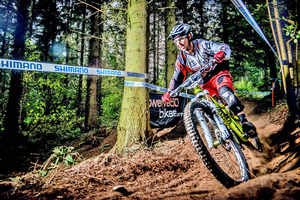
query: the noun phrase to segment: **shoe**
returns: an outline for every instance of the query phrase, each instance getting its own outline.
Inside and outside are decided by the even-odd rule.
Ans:
[[[257,137],[256,126],[255,128],[254,124],[248,121],[246,121],[242,123],[242,128],[244,132],[245,133],[251,138]]]

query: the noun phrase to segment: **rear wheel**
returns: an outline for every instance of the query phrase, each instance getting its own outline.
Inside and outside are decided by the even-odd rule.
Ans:
[[[216,123],[212,117],[212,113],[210,109],[206,107],[204,108],[202,104],[198,102],[191,102],[186,105],[184,113],[184,119],[185,127],[190,137],[192,144],[206,166],[215,177],[226,187],[231,187],[235,185],[248,180],[249,178],[249,173],[248,166],[243,153],[240,147],[234,140],[230,139],[223,141],[220,136],[220,131],[216,125]],[[207,139],[207,135],[211,135],[212,145],[210,145]],[[199,113],[202,120],[201,124],[196,116],[197,114],[199,118]]]

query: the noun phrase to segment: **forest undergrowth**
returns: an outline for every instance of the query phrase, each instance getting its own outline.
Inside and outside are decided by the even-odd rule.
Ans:
[[[73,149],[58,148],[55,157],[54,152],[42,163],[35,163],[31,168],[31,172],[10,177],[0,182],[1,199],[125,199],[150,199],[154,197],[158,199],[257,199],[296,199],[300,192],[299,147],[300,139],[300,129],[295,129],[281,138],[289,138],[278,142],[278,135],[284,131],[282,125],[288,119],[287,112],[287,107],[285,103],[278,103],[275,108],[271,108],[268,101],[246,101],[246,110],[250,120],[254,122],[257,128],[266,150],[262,153],[253,152],[246,149],[245,153],[251,170],[252,177],[250,181],[229,189],[224,187],[210,174],[194,151],[187,136],[186,136],[182,125],[161,130],[153,130],[156,136],[150,147],[142,146],[134,148],[124,156],[119,156],[108,151],[113,147],[116,137],[116,131],[101,130],[102,136],[107,135],[101,138],[92,132],[75,141],[65,144]]]

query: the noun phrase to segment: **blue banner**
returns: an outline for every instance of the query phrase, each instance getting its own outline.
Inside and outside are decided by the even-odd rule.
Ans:
[[[17,60],[5,59],[1,59],[0,57],[0,69],[20,70],[27,71],[51,72],[65,73],[70,74],[94,75],[99,76],[106,76],[127,77],[133,77],[145,79],[147,78],[147,74],[146,74],[116,70],[100,68],[95,68],[79,66],[75,66],[56,64],[48,63],[36,62]]]
[[[73,66],[56,64],[48,63],[36,62],[16,60],[6,59],[0,59],[0,69],[18,70],[27,71],[50,72],[62,73],[73,74],[92,75],[101,76],[127,77],[134,77],[138,78],[147,79],[147,74],[144,74],[132,72],[128,72],[117,70],[98,68],[94,68],[78,66]],[[145,82],[130,81],[124,80],[124,86],[129,87],[143,87],[155,91],[162,93],[167,92],[167,88],[165,88],[152,84]],[[178,96],[191,99],[196,96],[191,94],[181,92]]]

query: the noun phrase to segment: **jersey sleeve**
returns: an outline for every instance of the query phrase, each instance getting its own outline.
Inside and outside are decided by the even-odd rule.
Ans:
[[[181,52],[177,57],[175,64],[173,76],[172,76],[168,89],[170,91],[175,89],[185,80],[187,75],[187,71],[185,66],[183,56],[182,58]]]
[[[223,51],[225,54],[225,60],[229,60],[231,55],[231,50],[228,44],[216,42],[205,40],[201,40],[200,43],[201,46],[208,54],[213,55],[219,51]]]

